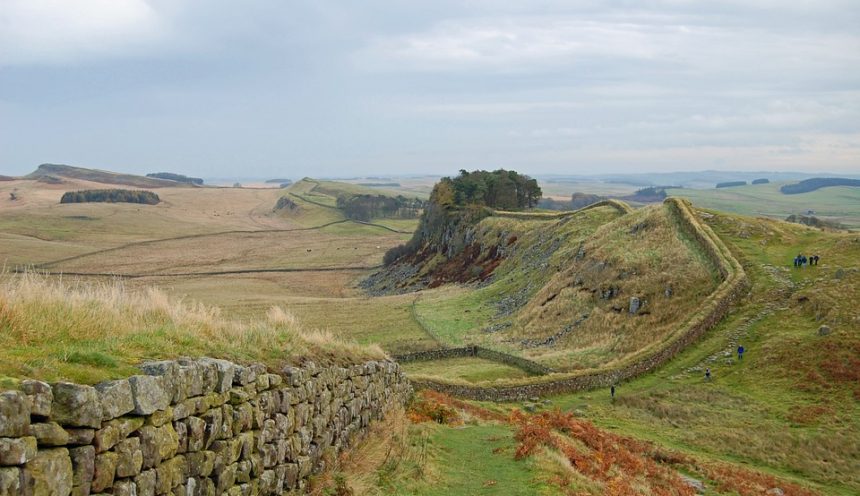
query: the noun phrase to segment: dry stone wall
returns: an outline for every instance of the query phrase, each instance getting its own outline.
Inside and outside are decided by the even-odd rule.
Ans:
[[[516,367],[532,375],[543,375],[555,372],[550,368],[536,362],[520,357],[474,345],[454,348],[445,348],[415,352],[399,355],[392,357],[399,363],[440,360],[452,358],[471,357],[481,358]]]
[[[152,362],[141,366],[143,374],[90,386],[62,382],[53,384],[30,380],[21,382],[20,389],[0,392],[0,496],[83,496],[90,495],[149,496],[272,495],[301,490],[310,475],[325,469],[325,453],[336,454],[349,445],[375,419],[382,418],[389,409],[406,402],[412,390],[395,362],[373,361],[348,367],[287,367],[278,374],[268,373],[263,365],[243,366],[224,360],[205,358]]]
[[[609,369],[567,375],[556,374],[530,379],[523,383],[495,386],[471,385],[425,378],[412,378],[411,383],[415,389],[431,389],[463,398],[487,401],[516,401],[541,396],[586,390],[608,386],[649,372],[664,364],[693,343],[722,320],[735,302],[739,301],[749,290],[749,282],[744,269],[721,239],[707,226],[699,222],[688,201],[676,198],[668,198],[664,202],[679,224],[679,228],[692,237],[723,279],[720,285],[685,326],[663,342],[655,344],[652,348],[630,362]]]

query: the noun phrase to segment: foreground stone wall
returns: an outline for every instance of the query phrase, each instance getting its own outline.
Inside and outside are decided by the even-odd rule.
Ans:
[[[143,374],[126,379],[100,383],[94,387],[63,382],[52,384],[24,380],[19,390],[0,392],[0,496],[22,495],[79,496],[106,494],[126,496],[268,495],[303,489],[308,476],[325,468],[324,453],[335,454],[349,445],[372,421],[407,400],[412,390],[395,362],[375,361],[349,367],[288,367],[278,374],[268,373],[264,365],[241,366],[225,360],[206,359],[151,362],[142,366]]]

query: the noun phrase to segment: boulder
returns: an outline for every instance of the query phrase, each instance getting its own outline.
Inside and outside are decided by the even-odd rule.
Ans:
[[[630,314],[634,314],[638,313],[638,312],[641,307],[641,302],[639,298],[634,296],[630,298],[629,303],[629,312]]]
[[[166,409],[170,402],[170,398],[167,392],[162,386],[162,379],[155,376],[136,375],[131,377],[128,381],[131,386],[134,408],[133,412],[137,415],[149,415],[158,410],[162,410]]]
[[[33,483],[34,494],[42,496],[68,496],[72,490],[73,484],[73,469],[69,451],[65,448],[39,450],[37,455],[24,466]]]
[[[30,422],[30,416],[29,401],[23,393],[16,391],[6,391],[0,394],[0,437],[19,437],[27,435]]]
[[[199,361],[202,365],[212,367],[217,371],[217,379],[214,388],[215,392],[222,393],[229,391],[231,389],[235,373],[236,366],[231,362],[224,360],[208,358],[204,358]]]
[[[23,481],[22,472],[18,467],[0,467],[0,496],[17,496],[25,493]]]
[[[821,325],[818,330],[818,335],[821,336],[826,336],[830,334],[832,332],[830,327],[826,325]]]
[[[81,427],[90,427],[97,428],[101,426],[102,414],[102,409],[96,388],[64,382],[53,384],[53,398],[51,419],[66,426]]]
[[[71,460],[73,469],[73,486],[77,486],[90,488],[93,479],[96,453],[94,447],[90,446],[81,446],[83,447],[73,448],[69,450]]]
[[[115,483],[113,487],[113,496],[137,496],[137,486],[133,480],[122,480]]]
[[[28,397],[30,404],[31,415],[46,417],[51,416],[51,407],[53,400],[53,393],[49,384],[40,381],[32,380],[25,380],[21,382],[21,391]]]
[[[174,456],[179,448],[179,438],[172,424],[169,423],[161,427],[145,426],[139,430],[140,446],[143,458],[143,467],[148,469],[155,467],[165,460]]]
[[[116,472],[116,467],[118,459],[118,454],[111,452],[107,452],[95,456],[93,478],[91,488],[93,492],[100,492],[111,487],[113,484]]]
[[[134,477],[140,473],[143,465],[143,454],[140,448],[140,438],[133,437],[124,440],[118,444],[114,450],[118,456],[116,468],[116,476],[121,478],[128,477]]]
[[[23,465],[36,456],[37,450],[37,441],[35,437],[29,437],[11,438],[0,438],[0,466],[19,465]]]
[[[155,494],[156,480],[157,478],[155,469],[151,469],[143,472],[137,476],[136,476],[134,480],[137,487],[137,496],[154,496]]]
[[[107,381],[100,383],[95,386],[101,397],[102,401],[102,420],[111,420],[133,411],[135,407],[133,400],[131,385],[128,380],[117,380],[113,381]]]
[[[695,491],[699,494],[703,494],[705,491],[705,486],[703,482],[697,479],[688,476],[683,474],[679,474],[681,479],[684,483],[686,485]]]
[[[69,438],[68,432],[55,422],[47,422],[45,423],[35,423],[30,425],[30,433],[37,439],[39,446],[63,446],[68,444]]]

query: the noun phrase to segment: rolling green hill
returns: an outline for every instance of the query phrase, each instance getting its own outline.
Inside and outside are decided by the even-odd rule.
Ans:
[[[84,168],[58,164],[41,164],[35,171],[23,177],[29,179],[38,179],[45,176],[52,176],[83,180],[106,184],[115,184],[141,188],[152,188],[188,186],[188,184],[148,177],[129,174],[124,174],[88,168]]]
[[[772,182],[767,184],[750,185],[716,189],[668,189],[667,194],[686,198],[700,207],[752,216],[760,216],[783,219],[792,214],[807,214],[811,209],[817,217],[842,224],[853,229],[860,229],[860,187],[838,186],[822,188],[811,192],[788,195],[782,193],[779,188],[790,183],[782,182]]]

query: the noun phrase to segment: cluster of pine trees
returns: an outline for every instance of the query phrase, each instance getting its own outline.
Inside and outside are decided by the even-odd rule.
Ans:
[[[431,195],[431,202],[445,206],[457,206],[478,205],[503,210],[519,210],[536,206],[543,193],[536,180],[516,172],[500,169],[492,172],[480,170],[469,172],[465,170],[460,170],[460,175],[453,178],[446,177],[436,184]]]
[[[360,194],[358,195],[340,195],[337,199],[337,207],[342,210],[347,218],[363,221],[369,221],[374,218],[416,218],[425,206],[425,202],[416,198],[407,198],[401,195],[394,197],[380,195]]]
[[[453,178],[447,177],[441,179],[432,190],[429,203],[424,208],[418,228],[408,243],[394,247],[386,252],[383,261],[385,265],[391,265],[401,258],[417,254],[426,247],[431,251],[439,252],[458,253],[464,249],[467,243],[465,233],[491,212],[486,207],[502,210],[519,210],[535,207],[543,194],[536,180],[516,172],[500,169],[492,172],[480,170],[470,172],[461,170],[459,175]]]
[[[161,201],[158,195],[150,191],[138,190],[114,189],[100,189],[98,190],[87,190],[71,192],[66,192],[61,198],[60,203],[108,202],[113,203],[121,202],[156,205]]]

